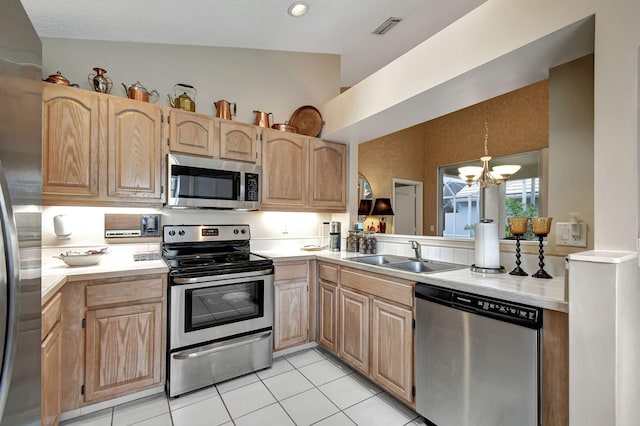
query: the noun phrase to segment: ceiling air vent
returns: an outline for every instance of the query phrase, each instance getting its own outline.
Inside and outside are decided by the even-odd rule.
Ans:
[[[396,25],[403,19],[395,17],[391,17],[386,20],[371,33],[378,35],[383,35]]]

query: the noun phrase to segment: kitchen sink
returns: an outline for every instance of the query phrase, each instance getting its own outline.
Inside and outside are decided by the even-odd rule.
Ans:
[[[348,259],[355,262],[357,262],[372,265],[384,266],[400,262],[405,262],[409,259],[401,256],[387,255],[375,255],[371,256],[359,257]]]
[[[356,262],[410,272],[419,273],[427,273],[458,269],[459,269],[465,266],[461,265],[443,262],[439,262],[427,260],[418,260],[414,258],[392,255],[376,255],[352,258],[348,260]]]
[[[384,265],[390,268],[409,272],[422,273],[437,272],[456,269],[460,269],[461,265],[446,263],[427,261],[411,261],[409,262],[397,263],[388,265]]]

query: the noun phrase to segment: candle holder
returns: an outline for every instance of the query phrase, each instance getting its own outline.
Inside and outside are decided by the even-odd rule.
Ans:
[[[544,270],[544,261],[543,238],[549,234],[551,227],[552,218],[548,217],[540,217],[538,218],[531,218],[532,228],[533,232],[539,239],[539,269],[536,273],[532,274],[532,277],[536,278],[549,279],[553,278]]]
[[[520,242],[521,237],[526,233],[528,218],[518,217],[512,217],[508,219],[511,233],[516,237],[516,267],[508,274],[518,276],[527,276],[528,274],[520,267],[521,263]]]

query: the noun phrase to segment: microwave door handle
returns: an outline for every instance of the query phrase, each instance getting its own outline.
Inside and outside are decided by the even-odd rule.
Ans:
[[[13,371],[15,357],[19,315],[19,306],[18,299],[20,278],[19,271],[19,251],[18,240],[14,217],[9,196],[8,186],[5,178],[3,165],[0,161],[0,217],[2,221],[0,228],[0,244],[5,254],[0,260],[0,312],[7,312],[6,316],[2,315],[0,321],[0,343],[5,345],[0,351],[0,363],[2,370],[0,374],[0,420],[3,415]]]

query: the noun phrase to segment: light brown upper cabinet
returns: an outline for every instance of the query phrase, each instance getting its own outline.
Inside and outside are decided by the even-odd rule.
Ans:
[[[216,158],[254,163],[259,162],[258,141],[260,134],[259,128],[253,125],[231,121],[177,109],[171,109],[169,121],[170,132],[169,141],[169,147],[172,152]]]
[[[218,153],[216,137],[218,122],[213,117],[171,108],[169,118],[170,135],[169,140],[169,148],[173,152],[210,157],[217,157]]]
[[[313,138],[310,138],[310,169],[309,182],[310,187],[309,194],[310,194],[309,203],[312,207],[335,209],[337,211],[344,211],[346,207],[346,162],[347,154],[346,145],[339,143],[325,141]]]
[[[65,194],[69,196],[98,197],[99,163],[98,107],[99,99],[92,92],[55,85],[43,82],[43,149],[42,153],[43,169],[43,202],[51,198],[47,195]]]
[[[162,109],[155,105],[127,99],[114,97],[107,97],[108,135],[107,139],[108,153],[108,196],[123,199],[131,199],[161,201],[162,127]]]
[[[263,159],[262,210],[343,212],[346,208],[346,165],[347,157],[346,145],[338,143],[324,141],[314,138],[265,128],[263,135],[262,147]]]
[[[221,119],[219,120],[220,132],[220,158],[225,159],[243,161],[253,163],[259,162],[257,146],[258,146],[258,138],[259,134],[258,127],[251,125]]]
[[[162,160],[163,108],[156,105],[74,88],[43,83],[43,205],[115,205],[124,206],[134,204],[157,206],[162,205]]]

